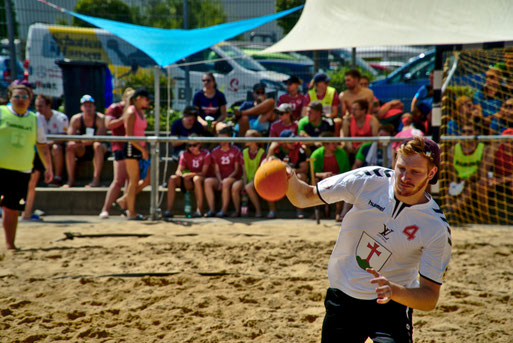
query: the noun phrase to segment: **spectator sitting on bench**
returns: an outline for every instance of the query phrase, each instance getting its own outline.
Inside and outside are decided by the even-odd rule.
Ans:
[[[246,101],[242,103],[238,110],[233,111],[237,121],[234,131],[238,131],[238,136],[244,137],[247,130],[251,129],[256,130],[266,136],[270,128],[270,124],[275,120],[274,107],[275,109],[275,101],[271,98],[266,98],[265,88],[265,84],[261,83],[256,83],[253,88],[253,101]]]
[[[100,178],[104,160],[105,153],[107,152],[107,146],[101,142],[88,140],[86,141],[68,141],[66,148],[66,166],[68,177],[68,183],[62,187],[72,187],[75,182],[75,175],[76,159],[78,158],[80,161],[93,160],[94,172],[92,182],[85,187],[96,187],[100,186]],[[80,100],[82,112],[72,116],[68,130],[69,135],[101,136],[106,134],[106,130],[104,122],[104,114],[96,111],[93,97],[89,95],[84,95]]]

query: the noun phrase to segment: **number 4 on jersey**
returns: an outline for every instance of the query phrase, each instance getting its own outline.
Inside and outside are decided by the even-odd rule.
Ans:
[[[404,228],[403,233],[407,236],[408,240],[411,240],[415,239],[415,235],[419,228],[415,225],[411,225]]]

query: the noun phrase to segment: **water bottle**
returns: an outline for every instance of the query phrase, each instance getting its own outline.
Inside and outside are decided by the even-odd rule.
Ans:
[[[211,132],[212,130],[212,122],[214,121],[214,117],[210,116],[206,116],[205,119],[207,121],[208,131]]]
[[[191,195],[189,190],[186,190],[184,198],[185,198],[184,212],[186,218],[191,218],[192,211],[191,204]]]
[[[246,192],[243,192],[242,195],[241,213],[241,216],[246,217],[248,216],[248,197]]]

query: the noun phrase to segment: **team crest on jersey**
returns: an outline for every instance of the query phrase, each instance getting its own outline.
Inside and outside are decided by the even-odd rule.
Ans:
[[[356,249],[356,260],[358,264],[362,269],[371,268],[376,269],[374,270],[379,271],[390,257],[392,253],[382,245],[371,237],[367,233],[363,232]]]

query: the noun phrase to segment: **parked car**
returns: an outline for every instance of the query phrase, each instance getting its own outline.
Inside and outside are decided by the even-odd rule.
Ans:
[[[24,69],[22,64],[17,59],[17,71],[15,79],[12,76],[10,68],[10,56],[0,56],[0,96],[4,98],[7,94],[7,89],[10,84],[15,80],[24,79]]]
[[[417,91],[421,86],[429,83],[428,76],[434,68],[435,62],[435,50],[430,50],[429,52],[420,54],[420,55],[410,60],[407,64],[396,70],[386,78],[371,82],[370,87],[373,91],[375,96],[383,103],[395,99],[401,100],[408,109]]]
[[[308,57],[295,52],[271,53],[261,53],[265,46],[252,44],[250,45],[241,47],[242,51],[257,61],[268,70],[288,75],[294,75],[298,77],[303,81],[303,85],[306,86],[312,78],[314,73],[314,61]]]

